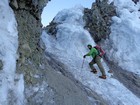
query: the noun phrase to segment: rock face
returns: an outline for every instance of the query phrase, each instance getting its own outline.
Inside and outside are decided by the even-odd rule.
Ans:
[[[99,96],[90,91],[85,89],[85,87],[74,79],[69,73],[65,72],[67,68],[66,68],[59,62],[52,58],[46,54],[44,54],[44,49],[40,47],[40,37],[42,30],[41,19],[41,15],[43,8],[48,1],[49,0],[11,0],[9,4],[14,11],[18,26],[19,46],[18,52],[19,54],[19,58],[17,62],[17,71],[16,69],[17,74],[24,74],[24,82],[25,87],[24,91],[25,99],[24,104],[27,105],[95,105],[93,104],[100,105],[106,105],[106,102]],[[89,99],[90,96],[90,101]]]
[[[41,5],[47,3],[47,0],[23,0],[15,1],[17,0],[12,0],[10,3],[10,4],[13,9],[15,13],[16,19],[18,24],[19,46],[18,53],[19,51],[19,57],[17,65],[17,72],[21,73],[21,72],[25,74],[25,77],[26,83],[35,83],[36,80],[33,79],[36,79],[31,76],[34,75],[38,72],[38,71],[40,63],[41,65],[41,60],[42,50],[39,45],[40,36],[42,28],[41,25],[41,21],[40,19],[42,10],[45,5]]]
[[[95,41],[96,42],[100,41],[103,37],[104,39],[108,37],[110,33],[111,17],[116,15],[116,11],[114,6],[113,3],[111,4],[106,3],[109,1],[107,0],[96,0],[96,2],[92,4],[92,8],[90,9],[85,8],[84,13],[84,17],[83,17],[86,23],[85,28],[86,29],[88,30],[93,37]]]
[[[135,4],[138,4],[136,3],[140,1],[138,0],[132,0]]]
[[[58,24],[59,23],[56,23],[52,21],[51,21],[49,25],[44,28],[44,30],[46,30],[48,34],[50,34],[55,36],[57,32],[57,28],[56,28]]]

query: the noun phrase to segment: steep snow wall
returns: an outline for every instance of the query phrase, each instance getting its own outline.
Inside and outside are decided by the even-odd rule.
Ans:
[[[9,6],[9,4],[8,0],[4,0],[0,2],[0,58],[1,62],[0,77],[0,105],[6,105],[13,104],[19,105],[23,104],[24,96],[23,92],[24,90],[23,76],[22,74],[20,75],[16,74],[16,61],[18,57],[17,53],[18,45],[18,36],[17,25],[16,20],[14,14],[12,10]]]
[[[103,44],[106,50],[106,51],[108,62],[112,70],[114,70],[114,74],[118,80],[122,81],[127,87],[128,88],[140,97],[140,71],[139,73],[140,67],[139,63],[140,61],[139,53],[140,47],[140,42],[139,44],[140,36],[139,38],[140,30],[139,23],[140,25],[140,18],[139,20],[140,15],[139,8],[140,2],[136,4],[130,0],[125,1],[119,0],[114,0],[114,5],[116,6],[117,16],[114,16],[112,19],[111,34],[110,34],[108,39]]]

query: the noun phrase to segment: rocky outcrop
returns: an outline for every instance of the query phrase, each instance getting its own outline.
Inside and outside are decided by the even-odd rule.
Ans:
[[[140,0],[132,0],[136,5],[139,1]]]
[[[44,28],[45,31],[49,34],[56,36],[57,31],[57,27],[59,24],[55,22],[51,21],[49,25]]]
[[[28,12],[38,20],[40,20],[42,11],[47,2],[51,0],[10,0],[10,4],[9,2],[10,5],[13,9],[18,11],[23,10]]]
[[[114,7],[113,3],[109,4],[108,5],[108,0],[96,0],[96,2],[92,4],[92,8],[91,9],[85,8],[84,13],[84,17],[83,17],[86,23],[85,28],[86,29],[88,30],[93,37],[95,41],[96,42],[100,41],[103,37],[104,39],[108,37],[110,33],[111,17],[116,15],[115,5]]]
[[[44,51],[40,48],[39,43],[40,37],[42,29],[41,22],[41,13],[43,9],[43,8],[48,1],[48,0],[11,0],[10,5],[13,9],[15,13],[16,18],[18,25],[19,46],[18,53],[19,51],[19,57],[17,65],[17,72],[22,73],[24,73],[25,79],[27,84],[34,83],[36,82],[36,79],[32,77],[38,72],[39,68],[39,66],[41,63],[41,59],[42,59],[40,55],[42,55],[42,51]]]
[[[10,2],[10,6],[13,8],[17,22],[18,26],[19,45],[18,51],[19,55],[19,59],[17,61],[17,68],[16,72],[20,74],[20,73],[24,74],[25,86],[25,97],[32,96],[32,94],[30,95],[26,92],[32,89],[35,86],[40,83],[41,84],[43,80],[43,78],[38,78],[37,76],[41,77],[39,76],[42,74],[40,70],[40,65],[42,65],[44,63],[41,61],[43,57],[43,51],[40,47],[39,45],[40,37],[42,29],[41,20],[41,15],[43,8],[48,1],[49,0],[11,0]],[[25,102],[29,105],[31,105],[32,102],[31,101],[27,101],[31,98],[26,98],[27,102]],[[36,103],[37,103],[37,100],[33,102]],[[33,94],[36,94],[36,92],[33,92]],[[29,88],[32,87],[31,89]],[[35,105],[37,104],[33,104]]]

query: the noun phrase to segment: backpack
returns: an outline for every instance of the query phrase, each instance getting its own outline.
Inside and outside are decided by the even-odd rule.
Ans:
[[[96,45],[94,48],[98,51],[98,54],[101,58],[105,53],[105,51],[100,47],[102,46]]]

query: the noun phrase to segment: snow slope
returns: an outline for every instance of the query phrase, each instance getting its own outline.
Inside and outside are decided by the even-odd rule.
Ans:
[[[97,77],[101,75],[99,70],[97,66],[95,65],[98,70],[98,74],[94,74],[90,72],[90,69],[88,63],[89,63],[91,59],[90,57],[86,57],[83,68],[82,69],[83,55],[85,54],[89,51],[86,46],[89,44],[95,45],[95,43],[92,39],[90,35],[87,31],[83,29],[84,25],[83,18],[82,20],[83,12],[82,14],[83,8],[81,7],[75,7],[75,8],[64,10],[58,13],[54,20],[56,22],[62,23],[57,26],[58,30],[56,36],[48,35],[44,30],[41,37],[44,42],[46,46],[46,52],[53,54],[54,58],[57,59],[62,62],[68,67],[68,71],[72,73],[75,77],[77,79],[82,82],[85,86],[93,91],[94,91],[102,97],[107,101],[109,105],[140,105],[140,99],[138,98],[121,83],[117,80],[116,80],[110,77],[112,76],[106,72],[107,74],[107,78],[105,81]],[[105,66],[106,71],[108,71],[108,68],[104,62],[103,61],[104,68]]]
[[[111,60],[115,61],[121,67],[126,70],[131,71],[140,75],[140,54],[140,17],[140,11],[138,11],[140,8],[140,2],[136,5],[131,1],[133,0],[114,0],[114,4],[117,8],[117,15],[119,15],[112,18],[113,22],[112,26],[111,27],[111,34],[109,40],[106,40],[106,44],[104,45],[108,45],[111,43],[112,48],[107,50],[106,49],[106,53],[110,59]],[[107,49],[107,46],[106,47]]]
[[[8,104],[14,105],[14,104],[18,105],[22,105],[24,97],[23,93],[24,87],[23,75],[16,75],[15,72],[16,68],[16,64],[17,54],[16,54],[18,46],[18,37],[17,26],[13,11],[12,10],[9,6],[9,0],[1,0],[0,3],[0,60],[2,61],[3,65],[2,70],[0,70],[0,105],[10,105]]]

